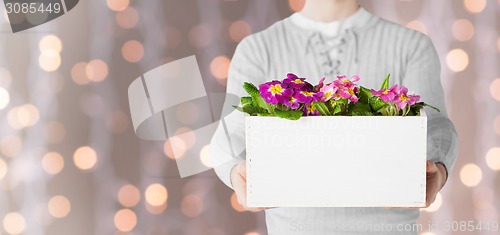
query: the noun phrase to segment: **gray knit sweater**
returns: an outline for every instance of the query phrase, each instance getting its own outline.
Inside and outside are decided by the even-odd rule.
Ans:
[[[409,90],[421,96],[423,101],[439,108],[441,113],[426,108],[428,119],[428,159],[444,164],[448,172],[452,171],[457,155],[457,139],[455,130],[447,115],[442,87],[440,81],[440,63],[432,43],[426,35],[380,18],[360,8],[354,15],[344,20],[331,23],[323,28],[323,32],[314,27],[308,27],[311,23],[296,14],[274,24],[265,30],[247,37],[238,46],[231,62],[226,92],[240,96],[247,96],[241,85],[246,81],[257,84],[276,79],[282,80],[287,73],[291,72],[308,79],[312,84],[316,84],[322,77],[327,76],[327,81],[332,81],[338,73],[350,76],[356,74],[362,78],[358,84],[368,87],[379,87],[386,75],[391,72],[391,84],[396,83],[407,86]],[[419,216],[419,209],[397,208],[390,209],[382,208],[274,208],[265,211],[267,226],[269,234],[366,234],[370,232],[377,234],[416,234],[420,228],[412,226]],[[211,156],[226,163],[215,168],[217,174],[226,185],[232,187],[230,180],[230,170],[239,161],[245,159],[245,144],[244,115],[238,112],[234,112],[223,120],[225,125],[220,125],[215,134],[211,144]],[[276,174],[279,174],[279,167],[286,167],[286,162],[276,168]],[[396,135],[403,135],[395,130],[395,138],[405,138]],[[229,139],[231,147],[226,146]]]

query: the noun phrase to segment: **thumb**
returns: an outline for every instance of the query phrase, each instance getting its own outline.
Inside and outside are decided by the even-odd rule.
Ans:
[[[437,167],[435,163],[433,161],[427,160],[426,168],[426,172],[430,173],[435,172],[437,171]]]

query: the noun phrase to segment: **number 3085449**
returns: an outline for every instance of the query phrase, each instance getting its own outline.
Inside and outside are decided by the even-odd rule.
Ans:
[[[25,14],[32,13],[30,14],[41,13],[49,13],[49,14],[53,13],[57,14],[61,12],[61,4],[59,3],[46,3],[44,4],[43,2],[23,3],[16,2],[14,3],[5,3],[6,11],[9,14],[14,13],[16,14],[21,13]]]

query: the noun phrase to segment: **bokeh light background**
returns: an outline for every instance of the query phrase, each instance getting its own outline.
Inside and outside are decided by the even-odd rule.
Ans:
[[[260,0],[200,0],[178,1],[150,0],[84,0],[65,15],[51,22],[23,32],[11,34],[5,12],[0,21],[0,234],[35,234],[66,235],[111,234],[144,235],[154,234],[265,235],[264,213],[242,212],[234,194],[210,171],[183,179],[179,177],[169,141],[164,142],[139,140],[132,131],[127,98],[127,86],[143,73],[167,62],[196,54],[208,92],[224,92],[229,64],[237,43],[247,35],[264,29],[303,7],[303,0],[276,1]],[[442,67],[441,79],[445,90],[449,114],[458,131],[460,147],[459,158],[446,186],[431,207],[422,211],[419,223],[450,221],[499,221],[500,203],[500,0],[451,0],[435,1],[361,0],[360,4],[373,13],[424,33],[431,37],[440,56]],[[422,234],[464,234],[458,232],[422,231]],[[206,148],[199,157],[206,158]],[[471,234],[494,234],[476,231]]]

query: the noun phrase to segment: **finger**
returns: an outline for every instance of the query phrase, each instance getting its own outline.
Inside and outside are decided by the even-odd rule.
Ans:
[[[245,179],[246,179],[246,163],[244,163],[240,165],[240,171],[239,171],[241,176]]]
[[[426,172],[429,173],[434,173],[438,171],[438,169],[435,163],[429,160],[428,159],[426,166]]]
[[[244,207],[244,209],[248,211],[255,212],[263,211],[267,209],[272,209],[269,207]]]

